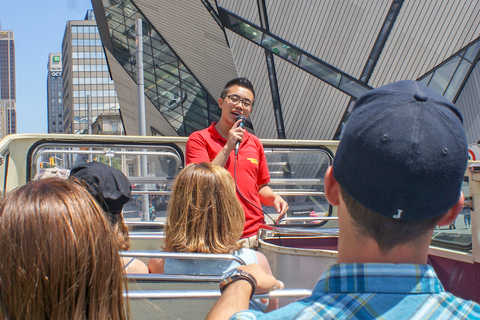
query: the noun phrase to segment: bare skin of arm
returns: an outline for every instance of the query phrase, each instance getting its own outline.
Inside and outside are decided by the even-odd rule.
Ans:
[[[233,283],[225,289],[220,298],[212,308],[207,316],[206,320],[217,320],[228,319],[237,312],[248,309],[249,300],[252,289],[252,287],[248,281],[240,280]],[[280,289],[284,287],[283,283],[275,279],[273,276],[266,274],[262,267],[257,264],[252,264],[245,266],[241,266],[238,268],[251,274],[257,280],[257,286],[255,294],[260,294],[269,292],[273,290]]]
[[[255,252],[256,254],[258,263],[267,275],[273,276],[269,263],[267,259],[263,253],[257,251]],[[268,305],[265,312],[269,312],[278,309],[279,300],[277,299],[269,299],[268,301]],[[262,302],[265,303],[267,299],[261,299]]]
[[[264,184],[259,186],[259,193],[260,199],[262,203],[263,204],[267,206],[273,206],[279,214],[279,216],[277,219],[278,222],[283,217],[289,208],[288,203],[280,196],[273,192],[273,191],[268,185]]]
[[[148,262],[148,267],[149,273],[155,273],[162,274],[164,273],[165,259],[153,258]]]
[[[130,274],[148,274],[149,272],[147,267],[144,262],[140,261],[142,260],[135,259],[124,269],[125,273]],[[125,266],[131,259],[132,258],[127,257],[122,257],[122,261]]]

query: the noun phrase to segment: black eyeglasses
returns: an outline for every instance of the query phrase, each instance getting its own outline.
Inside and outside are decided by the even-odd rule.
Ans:
[[[241,99],[240,96],[236,95],[237,94],[234,94],[226,96],[232,103],[236,105],[242,102],[243,106],[247,108],[249,108],[253,106],[253,102],[251,100],[247,99]]]

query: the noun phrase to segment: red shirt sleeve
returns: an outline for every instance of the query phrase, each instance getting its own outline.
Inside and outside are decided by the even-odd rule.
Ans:
[[[187,166],[192,163],[211,162],[209,156],[207,149],[207,145],[205,139],[197,132],[193,132],[189,137],[186,144],[186,157],[185,161]]]

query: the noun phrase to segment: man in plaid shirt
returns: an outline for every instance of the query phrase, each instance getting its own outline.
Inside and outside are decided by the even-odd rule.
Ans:
[[[461,299],[445,291],[431,266],[427,264],[428,250],[435,225],[447,226],[454,221],[464,205],[464,197],[461,188],[468,158],[468,145],[462,122],[463,118],[456,106],[442,96],[416,81],[399,81],[371,91],[357,100],[341,138],[332,167],[328,169],[325,178],[325,194],[331,204],[338,207],[339,231],[338,264],[332,266],[323,274],[309,297],[267,314],[247,310],[249,297],[253,290],[257,294],[284,287],[282,283],[264,273],[255,265],[239,267],[248,273],[233,279],[222,291],[222,296],[212,309],[207,319],[251,319],[480,319],[480,306],[474,302]]]

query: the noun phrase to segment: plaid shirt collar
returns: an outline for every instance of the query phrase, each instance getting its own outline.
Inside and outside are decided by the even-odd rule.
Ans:
[[[327,293],[402,293],[406,294],[419,293],[423,294],[428,293],[439,293],[444,292],[444,288],[437,277],[432,267],[428,265],[407,264],[361,263],[355,263],[353,264],[340,264],[332,265],[321,277],[314,290],[314,293],[324,292]]]

